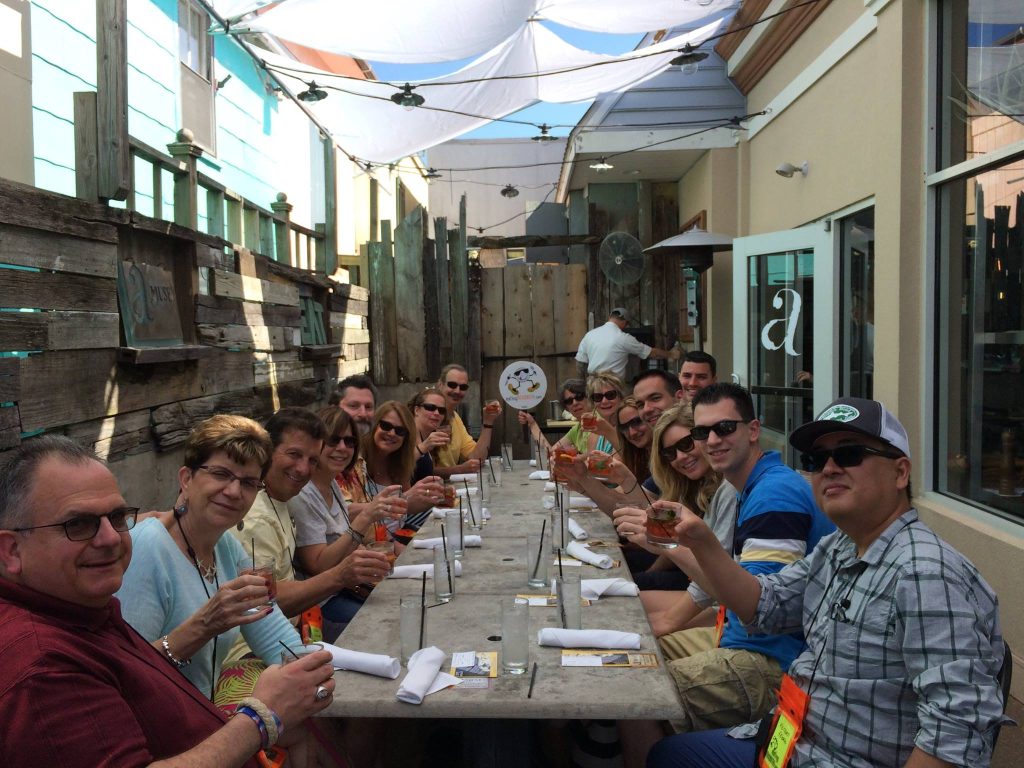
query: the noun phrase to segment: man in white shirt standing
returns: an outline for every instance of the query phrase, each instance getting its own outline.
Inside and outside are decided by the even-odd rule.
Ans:
[[[606,323],[588,332],[581,340],[576,357],[577,365],[581,377],[600,371],[611,371],[624,380],[629,356],[634,355],[642,359],[652,358],[677,360],[682,353],[677,349],[666,350],[646,345],[624,331],[628,324],[628,315],[625,307],[612,308]]]

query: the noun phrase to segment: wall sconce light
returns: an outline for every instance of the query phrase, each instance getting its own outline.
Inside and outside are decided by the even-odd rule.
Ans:
[[[301,101],[308,103],[315,103],[320,101],[326,99],[328,95],[326,91],[318,87],[315,81],[310,81],[306,90],[298,94],[297,98]]]
[[[232,78],[234,76],[230,73],[220,80],[215,81],[215,90],[217,91],[221,90]]]
[[[439,178],[443,175],[433,167],[429,167],[424,175],[424,179],[431,180]]]
[[[678,50],[679,55],[670,61],[670,65],[675,66],[695,64],[708,58],[709,54],[706,52],[698,50],[688,43],[684,47]]]
[[[406,83],[400,92],[391,95],[390,100],[407,110],[411,110],[418,106],[422,106],[425,100],[421,95],[413,93],[414,86],[408,83]]]
[[[604,157],[601,157],[597,162],[589,165],[589,168],[594,170],[600,173],[614,168],[614,165],[608,163]]]
[[[520,191],[511,184],[507,184],[500,192],[503,197],[511,199],[518,196]]]
[[[798,166],[788,162],[781,163],[776,169],[775,172],[782,177],[789,178],[793,177],[795,173],[800,172],[805,178],[808,174],[809,164],[806,160]]]
[[[551,136],[549,133],[551,127],[545,123],[538,126],[541,134],[531,137],[533,141],[542,142],[556,141],[558,137]]]

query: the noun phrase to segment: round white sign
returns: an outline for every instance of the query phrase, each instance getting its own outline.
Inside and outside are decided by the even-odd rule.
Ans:
[[[528,410],[543,402],[547,391],[547,384],[546,377],[542,369],[532,361],[514,361],[502,371],[498,384],[500,394],[507,404],[513,408],[521,410]]]

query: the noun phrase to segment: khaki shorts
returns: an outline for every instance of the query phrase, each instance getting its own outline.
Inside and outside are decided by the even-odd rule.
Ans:
[[[714,627],[700,627],[675,632],[662,636],[658,640],[661,650],[666,660],[670,661],[695,655],[716,648]]]
[[[672,724],[678,731],[683,732],[730,727],[758,720],[771,710],[776,701],[776,692],[780,684],[782,672],[774,658],[746,650],[714,648],[668,662],[668,668],[678,688],[682,705],[682,717]]]

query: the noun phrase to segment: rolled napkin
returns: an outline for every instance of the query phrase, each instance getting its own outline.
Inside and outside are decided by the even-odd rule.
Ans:
[[[446,653],[434,646],[417,650],[410,658],[408,664],[408,671],[397,693],[398,700],[413,704],[420,704],[426,696],[451,685],[458,684],[461,680],[440,671],[446,657]]]
[[[456,497],[465,497],[468,495],[478,495],[478,486],[469,485],[467,493],[467,487],[456,488]]]
[[[575,539],[580,540],[588,539],[589,535],[586,530],[570,517],[567,524],[570,533]]]
[[[588,497],[572,494],[570,497],[570,509],[595,509],[599,506],[593,500]]]
[[[595,648],[636,650],[640,648],[640,635],[636,633],[608,630],[586,629],[577,630],[547,627],[540,630],[538,634],[538,645],[568,648]]]
[[[435,519],[443,519],[447,511],[457,511],[457,508],[434,507],[430,516]],[[491,516],[489,509],[485,507],[482,510],[482,519],[489,520]],[[476,514],[476,506],[474,506],[474,514]]]
[[[442,537],[435,537],[424,539],[413,539],[413,547],[417,549],[430,549],[443,543]],[[482,544],[482,539],[480,535],[468,534],[463,536],[463,545],[466,547],[480,547]]]
[[[537,470],[530,473],[528,477],[531,480],[544,480],[546,481],[550,479],[550,470]]]
[[[415,564],[395,566],[394,571],[388,578],[396,579],[400,578],[415,579],[420,579],[425,572],[429,578],[433,578],[433,563],[427,564]],[[456,559],[454,572],[456,576],[461,576],[461,562]]]
[[[456,474],[449,476],[448,481],[452,483],[475,482],[478,478],[478,473],[463,473],[461,474]]]
[[[556,487],[555,483],[551,481],[545,483],[544,488],[544,492],[554,492]]]
[[[531,459],[529,460],[528,461],[528,466],[533,467],[537,466],[537,462],[536,459]]]
[[[400,673],[401,666],[398,659],[387,655],[366,653],[342,648],[325,642],[320,644],[324,650],[331,652],[333,667],[392,679],[396,679]]]
[[[634,583],[622,578],[613,578],[609,579],[581,579],[581,595],[584,599],[595,600],[603,596],[636,596],[640,593],[638,586]]]
[[[584,545],[576,541],[572,541],[566,547],[565,552],[569,555],[583,562],[606,570],[613,567],[613,560],[610,556],[595,553],[591,551]]]

